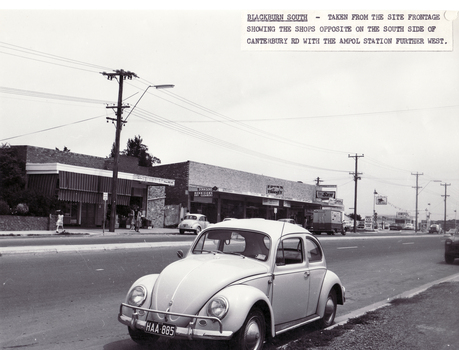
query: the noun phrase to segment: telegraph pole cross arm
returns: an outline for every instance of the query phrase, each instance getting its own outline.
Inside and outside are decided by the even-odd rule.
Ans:
[[[118,97],[118,102],[116,106],[111,106],[106,108],[117,108],[116,116],[116,120],[113,118],[106,118],[116,122],[115,149],[114,156],[113,169],[113,173],[111,191],[111,201],[110,224],[109,231],[114,233],[115,229],[116,215],[117,194],[118,172],[119,153],[120,143],[120,137],[122,125],[126,122],[122,120],[122,113],[123,109],[129,106],[122,106],[123,83],[125,79],[132,80],[133,77],[138,78],[138,77],[135,73],[128,71],[120,70],[116,70],[112,73],[102,72],[103,75],[108,77],[106,78],[110,81],[118,77],[119,88]]]

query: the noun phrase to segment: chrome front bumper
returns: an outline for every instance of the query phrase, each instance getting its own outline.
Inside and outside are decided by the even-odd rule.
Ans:
[[[132,329],[137,329],[146,332],[146,325],[147,321],[139,319],[139,310],[146,312],[156,313],[164,315],[185,317],[193,319],[189,323],[187,327],[176,327],[176,329],[174,338],[191,339],[201,339],[224,340],[230,340],[234,332],[228,331],[223,331],[223,326],[221,320],[215,317],[207,316],[202,316],[185,314],[162,311],[139,307],[134,307],[134,306],[123,303],[120,306],[120,311],[118,317],[119,322],[126,325]],[[209,320],[218,323],[219,330],[214,330],[196,329],[196,324],[198,319],[201,320]],[[133,310],[132,316],[123,314],[123,307],[125,307]],[[153,333],[145,332],[151,334]]]

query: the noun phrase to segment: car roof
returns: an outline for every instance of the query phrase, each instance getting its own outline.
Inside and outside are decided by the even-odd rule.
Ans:
[[[309,234],[309,231],[297,225],[282,221],[278,221],[262,219],[255,218],[257,219],[243,219],[223,221],[219,223],[213,225],[208,229],[222,228],[245,229],[250,230],[254,230],[262,232],[268,234],[274,240],[278,240],[282,236],[284,236],[288,234],[297,233]]]

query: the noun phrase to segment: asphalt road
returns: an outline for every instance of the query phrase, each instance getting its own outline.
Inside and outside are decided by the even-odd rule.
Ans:
[[[167,244],[156,248],[147,248],[89,251],[84,249],[54,253],[4,254],[0,257],[1,291],[0,307],[2,311],[0,318],[0,347],[4,349],[24,347],[36,350],[47,349],[96,349],[113,350],[138,348],[129,338],[126,327],[117,322],[118,308],[132,282],[142,275],[159,272],[164,266],[177,259],[175,253],[178,248]],[[446,265],[443,260],[443,247],[444,237],[423,235],[399,236],[389,237],[321,236],[329,268],[339,275],[347,290],[347,303],[338,309],[338,319],[372,304],[394,298],[402,293],[457,273],[457,265]],[[158,349],[177,349],[190,348],[188,343],[164,342]],[[279,340],[281,344],[293,340],[300,333],[308,330],[304,328],[284,334]],[[203,343],[191,348],[216,348],[210,343]],[[184,247],[190,244],[191,237],[185,237]],[[75,246],[82,246],[81,242]]]

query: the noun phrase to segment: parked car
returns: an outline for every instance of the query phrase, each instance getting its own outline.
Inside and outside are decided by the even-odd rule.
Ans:
[[[408,223],[404,225],[402,229],[405,230],[414,230],[414,225],[410,223]]]
[[[206,216],[201,214],[187,214],[178,226],[179,232],[180,234],[184,234],[186,232],[192,232],[196,234],[199,234],[203,229],[207,228],[210,224],[208,221]]]
[[[120,307],[118,320],[127,327],[132,340],[140,344],[151,344],[163,337],[182,339],[208,339],[230,341],[230,349],[261,350],[266,337],[274,337],[293,328],[317,321],[323,328],[333,324],[338,304],[342,305],[345,301],[345,290],[338,276],[327,268],[324,252],[318,239],[305,229],[293,224],[270,220],[238,219],[215,224],[200,233],[186,254],[179,250],[178,255],[181,259],[169,265],[159,274],[151,274],[140,278],[132,285]]]
[[[392,230],[396,230],[398,231],[402,229],[402,226],[401,225],[396,223],[393,223],[389,225],[389,229]]]
[[[459,230],[455,228],[455,231],[451,236],[446,239],[445,244],[445,262],[449,264],[453,264],[455,259],[459,257]]]
[[[437,224],[433,224],[431,225],[430,225],[429,229],[429,233],[436,234],[440,234],[442,231],[441,226]]]

